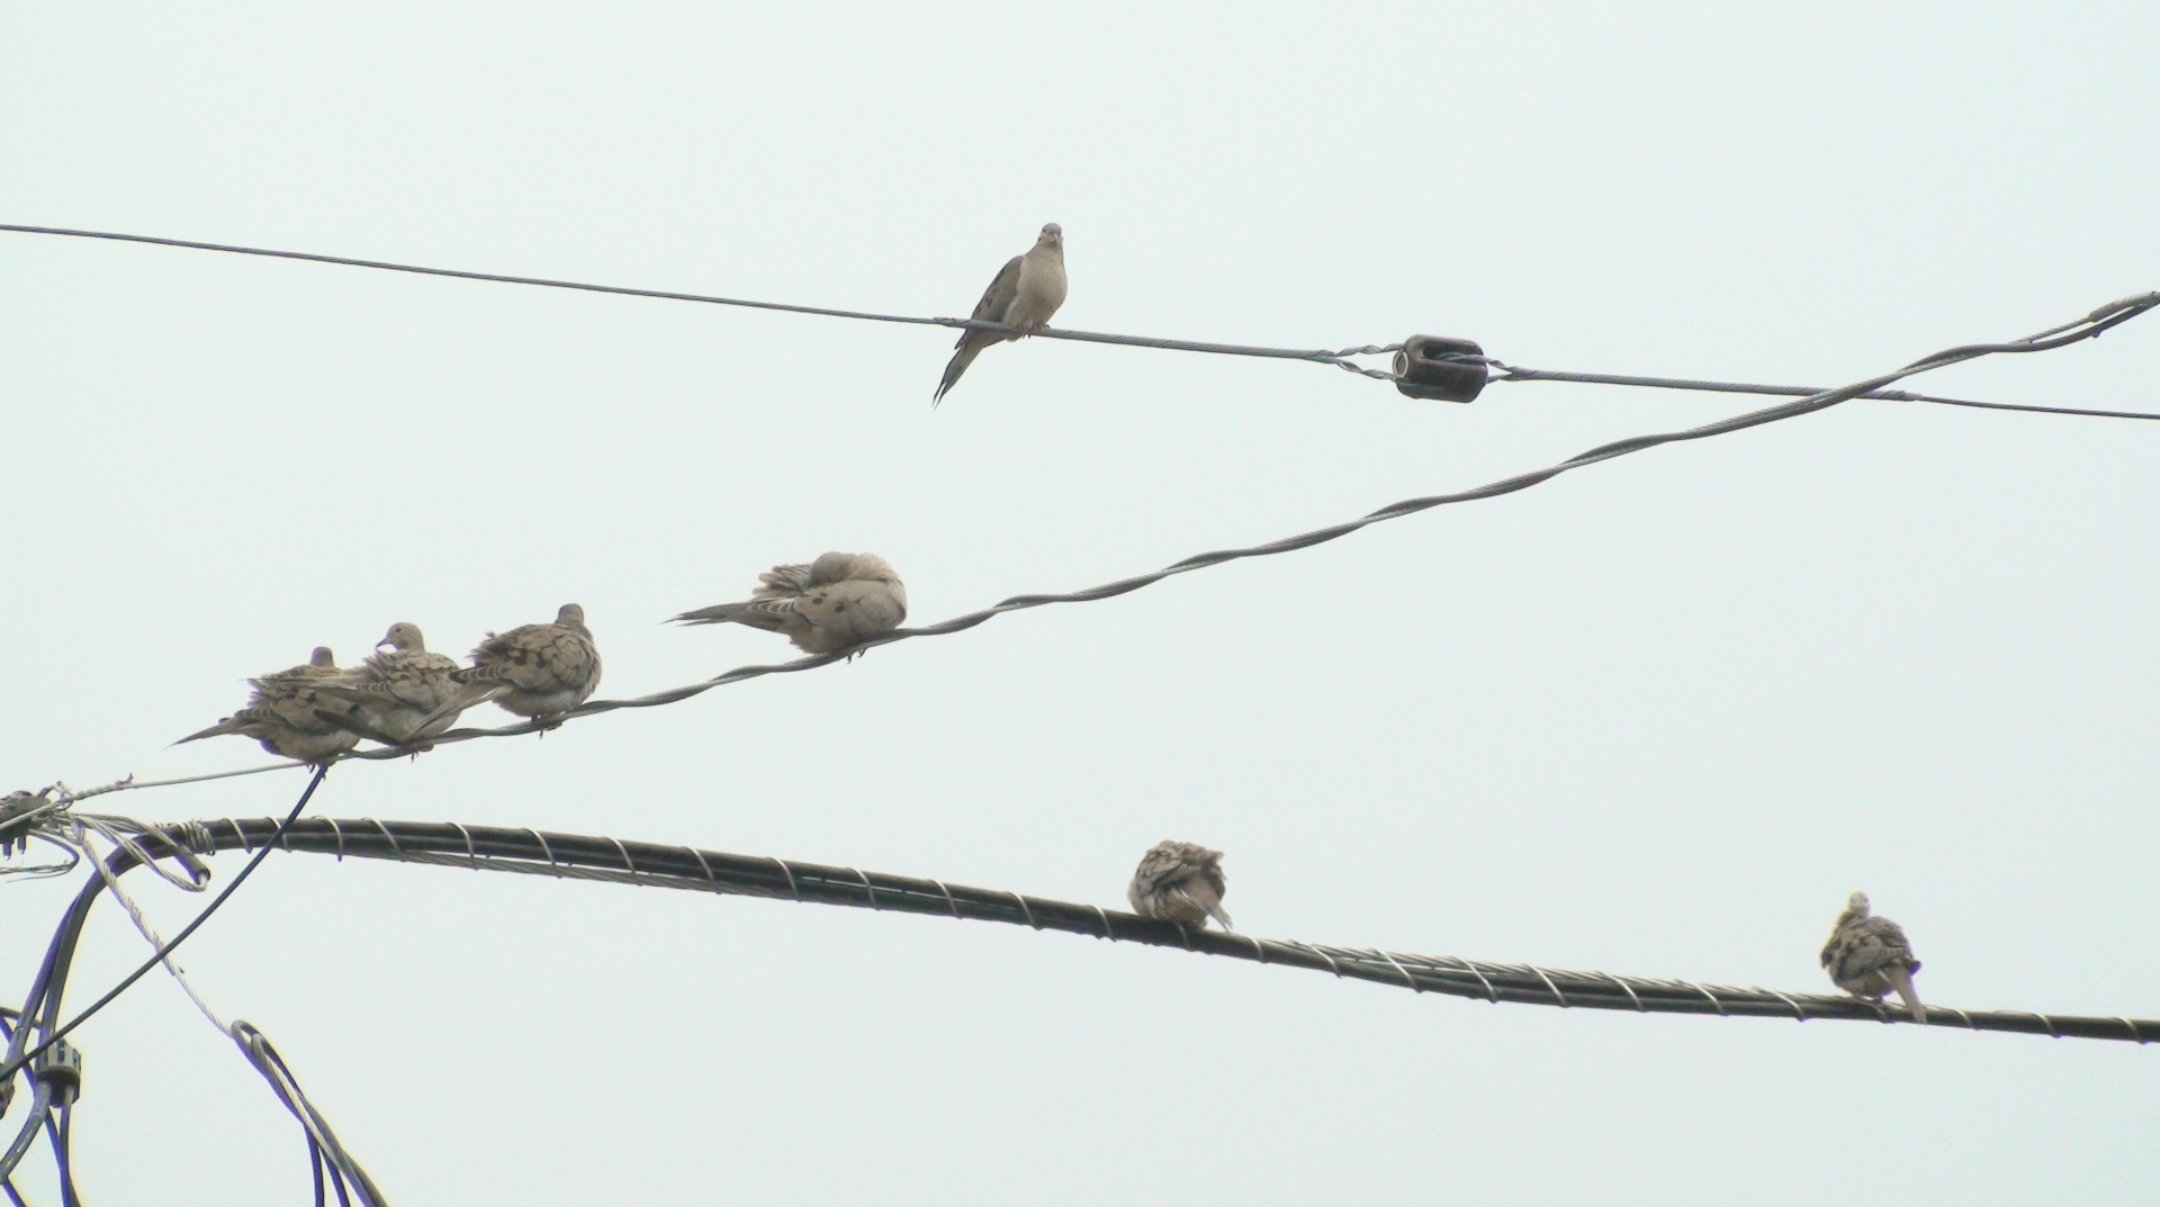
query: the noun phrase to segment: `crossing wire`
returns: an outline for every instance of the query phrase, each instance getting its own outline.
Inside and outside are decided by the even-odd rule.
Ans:
[[[1497,497],[1529,488],[1575,470],[1666,445],[1724,435],[1819,412],[1912,375],[1990,355],[2035,353],[2093,338],[2160,305],[2160,291],[2120,299],[2095,308],[2082,317],[2015,341],[1959,345],[1859,382],[1686,429],[1636,436],[1603,444],[1560,462],[1461,491],[1404,500],[1351,520],[1266,543],[1193,555],[1163,568],[1078,591],[1015,595],[986,608],[923,627],[901,628],[842,651],[779,663],[738,667],[702,681],[637,697],[588,701],[566,715],[572,718],[673,704],[716,688],[772,674],[803,672],[846,659],[869,649],[917,638],[953,635],[1006,613],[1057,604],[1093,602],[1125,594],[1179,575],[1243,559],[1277,555],[1326,543],[1378,523],[1415,515],[1438,507]],[[138,781],[131,778],[62,796],[68,804],[111,792],[170,786],[309,765],[301,762],[283,762],[167,780]],[[496,728],[459,727],[428,740],[431,746],[539,732],[562,723],[533,720]],[[387,760],[413,754],[412,748],[389,745],[340,754],[339,759]]]
[[[1334,350],[1284,348],[1049,328],[1025,334],[991,321],[891,314],[693,293],[436,267],[381,260],[106,231],[19,224],[0,224],[0,232],[119,242],[332,265],[427,276],[754,309],[857,321],[984,330],[1054,339],[1223,355],[1307,361],[1328,364],[1369,378],[1394,381],[1395,373],[1356,364],[1353,356],[1392,354],[1403,349],[1402,343],[1372,344]],[[1666,377],[1544,370],[1510,364],[1494,358],[1459,354],[1448,358],[1483,365],[1492,372],[1488,380],[1503,382],[1541,381],[1751,394],[1799,396],[1820,392],[1820,387],[1780,385]],[[1981,401],[1888,390],[1870,390],[1856,397],[2010,411],[2160,421],[2158,413]]]

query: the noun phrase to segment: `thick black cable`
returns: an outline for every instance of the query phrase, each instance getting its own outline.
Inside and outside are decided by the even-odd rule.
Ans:
[[[48,951],[47,964],[41,971],[41,984],[34,985],[33,997],[41,996],[45,1038],[35,1049],[11,1058],[6,1066],[0,1068],[0,1081],[4,1081],[117,998],[143,976],[165,961],[178,946],[199,929],[259,866],[271,848],[259,850],[213,900],[149,958],[105,994],[63,1026],[51,1027],[58,1015],[61,992],[76,943],[91,905],[105,888],[101,878],[87,884],[62,922],[62,934]],[[297,820],[326,774],[328,765],[320,766],[279,828],[279,836]],[[115,851],[110,861],[123,867],[134,866],[134,859],[121,860],[125,851]]]
[[[226,819],[152,827],[140,837],[149,854],[161,856],[163,845],[205,851],[274,847],[291,852],[603,881],[990,922],[1331,973],[1335,976],[1473,1000],[1630,1012],[1911,1024],[1901,1008],[1841,995],[1785,992],[1338,946],[1203,930],[1086,904],[849,868],[618,839],[493,826],[324,818],[302,819],[271,844],[278,823],[263,819]],[[2057,1015],[2018,1010],[1979,1011],[1930,1002],[1926,1027],[2150,1043],[2160,1040],[2160,1019]]]

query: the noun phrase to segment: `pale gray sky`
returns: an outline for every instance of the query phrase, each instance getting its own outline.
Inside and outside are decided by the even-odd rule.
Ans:
[[[318,5],[23,5],[0,43],[0,218],[868,309],[956,315],[1047,220],[1066,229],[1070,327],[1312,347],[1451,333],[1533,367],[1842,384],[1959,342],[2020,336],[2160,282],[2160,111],[2151,5],[1871,7],[1292,6]],[[1857,402],[1814,417],[1622,460],[1513,496],[1383,525],[1335,543],[634,713],[332,773],[313,813],[560,829],[863,867],[1118,906],[1140,852],[1166,836],[1224,848],[1236,919],[1255,934],[1818,992],[1815,950],[1856,887],[1913,934],[1931,1002],[2153,1016],[2154,662],[2159,425]],[[321,641],[350,661],[400,618],[447,650],[581,601],[608,661],[603,696],[644,693],[789,652],[763,633],[662,627],[674,611],[740,597],[767,565],[858,547],[893,560],[924,623],[1025,591],[1072,589],[1547,463],[1605,440],[1748,410],[1755,400],[1558,385],[1496,385],[1473,407],[1419,402],[1330,368],[1044,341],[988,351],[933,415],[950,333],[13,235],[0,236],[0,505],[9,659],[0,788],[219,771],[264,758],[238,739],[167,749]],[[204,994],[270,1033],[347,1143],[397,1203],[1513,1201],[2108,1203],[2142,1201],[2160,1172],[2151,1053],[2129,1045],[1848,1024],[1643,1017],[1461,1002],[1272,968],[932,918],[274,856],[183,953]],[[90,1203],[305,1201],[305,1146],[265,1086],[161,975],[87,1025],[76,1163]],[[2152,410],[2160,318],[2086,345],[1930,374],[1916,388],[2008,400]],[[104,806],[156,820],[282,813],[303,784],[293,772],[109,798]],[[1,885],[0,998],[20,996],[72,884]],[[92,921],[69,1001],[83,1006],[146,952],[109,904]],[[138,876],[133,886],[168,931],[203,904]],[[31,1158],[25,1192],[51,1204],[50,1161]]]

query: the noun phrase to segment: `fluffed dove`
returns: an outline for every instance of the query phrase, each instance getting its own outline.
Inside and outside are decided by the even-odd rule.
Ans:
[[[309,663],[249,679],[252,691],[248,706],[214,725],[180,739],[176,744],[235,733],[257,740],[265,750],[284,757],[318,763],[355,746],[359,736],[319,716],[319,710],[338,708],[334,701],[320,693],[319,686],[340,674],[329,647],[315,647]]]
[[[1853,892],[1819,958],[1834,983],[1854,996],[1876,1002],[1895,989],[1917,1023],[1926,1023],[1928,1014],[1914,987],[1911,976],[1922,967],[1900,925],[1887,918],[1871,916],[1869,899],[1864,892]]]
[[[1128,899],[1136,913],[1193,928],[1204,928],[1207,917],[1213,917],[1226,932],[1233,928],[1230,918],[1220,905],[1227,885],[1220,864],[1222,853],[1197,844],[1165,840],[1152,847],[1140,861],[1128,889]]]
[[[735,622],[783,634],[801,650],[816,655],[835,653],[894,630],[906,617],[906,591],[895,570],[877,555],[827,552],[810,564],[779,565],[762,575],[750,601],[713,606],[680,614],[672,619],[691,624]]]
[[[969,316],[974,320],[999,322],[1027,333],[1043,328],[1067,296],[1067,278],[1063,258],[1062,230],[1058,223],[1045,224],[1033,249],[1006,262]],[[932,401],[934,407],[953,386],[981,351],[996,343],[1016,338],[1009,334],[973,329],[963,330]]]
[[[457,697],[440,711],[451,714],[491,701],[515,715],[555,720],[590,697],[600,681],[602,665],[580,604],[563,604],[554,623],[522,625],[499,634],[490,633],[472,652],[472,666],[454,671],[451,677],[461,687]]]
[[[443,654],[428,652],[420,629],[407,621],[393,624],[364,663],[318,685],[317,690],[347,705],[343,713],[375,734],[401,745],[421,742],[446,730],[456,720],[457,709],[444,707],[453,704],[461,690],[452,677],[459,663]]]

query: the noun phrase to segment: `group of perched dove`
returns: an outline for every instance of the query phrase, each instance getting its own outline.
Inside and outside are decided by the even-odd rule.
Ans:
[[[427,649],[417,625],[394,623],[369,657],[358,667],[338,668],[329,647],[316,647],[308,663],[248,680],[253,690],[247,707],[180,742],[230,734],[252,737],[273,754],[320,763],[352,749],[362,737],[422,751],[468,709],[490,701],[519,716],[556,724],[591,696],[601,678],[601,660],[579,604],[564,604],[553,623],[525,625],[488,636],[473,650],[469,666]],[[844,653],[897,628],[906,619],[906,589],[890,564],[876,554],[827,552],[811,563],[779,565],[762,574],[749,600],[682,612],[671,619],[686,624],[735,623],[780,634],[808,655]],[[1928,1019],[1911,979],[1921,966],[1900,926],[1871,912],[1867,894],[1854,892],[1819,957],[1832,982],[1856,998],[1878,1002],[1894,990],[1917,1023]],[[1126,892],[1135,913],[1198,930],[1212,920],[1228,932],[1222,852],[1198,844],[1165,840],[1145,852]],[[1054,222],[1043,226],[1033,248],[1006,261],[973,309],[970,319],[999,323],[1023,335],[1043,329],[1067,297],[1062,228]],[[932,399],[935,407],[985,349],[1018,335],[970,328],[961,334]]]
[[[254,677],[248,706],[180,742],[222,735],[242,735],[287,758],[320,763],[351,750],[361,738],[422,751],[466,710],[488,702],[552,728],[591,696],[601,680],[602,663],[580,604],[564,604],[552,623],[524,625],[485,637],[472,652],[469,666],[427,648],[420,628],[409,622],[394,623],[360,666],[339,669],[329,647],[316,647],[308,664]],[[874,554],[828,552],[809,564],[779,565],[761,576],[750,600],[685,612],[673,619],[694,624],[733,622],[781,634],[807,653],[821,655],[845,652],[897,628],[906,616],[906,589],[889,563]]]
[[[353,748],[362,737],[418,750],[450,727],[465,710],[490,701],[519,716],[556,723],[593,693],[601,677],[601,660],[579,604],[563,604],[552,623],[524,625],[488,636],[473,650],[469,666],[427,649],[420,627],[409,622],[395,622],[360,666],[339,668],[329,647],[316,647],[308,664],[251,678],[252,695],[246,707],[180,742],[236,733],[257,740],[268,752],[318,764]]]

